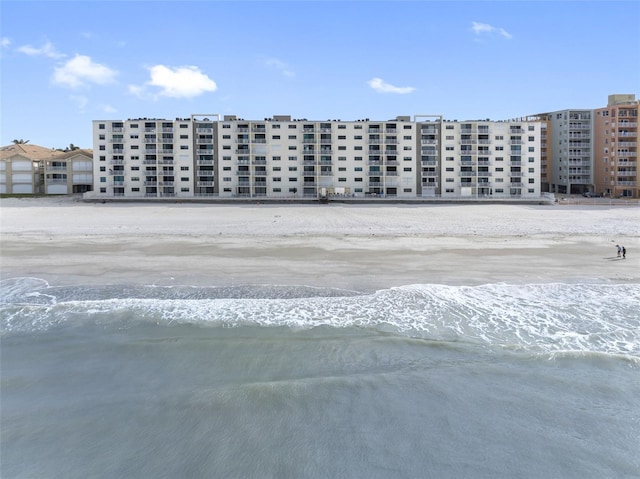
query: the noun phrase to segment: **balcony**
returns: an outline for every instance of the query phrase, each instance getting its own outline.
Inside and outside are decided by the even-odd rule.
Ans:
[[[212,181],[198,181],[197,184],[198,187],[210,187],[214,186],[214,182]]]
[[[196,128],[196,133],[199,134],[212,134],[213,132],[213,128]]]

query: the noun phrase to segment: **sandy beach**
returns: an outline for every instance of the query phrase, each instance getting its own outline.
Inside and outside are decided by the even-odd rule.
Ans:
[[[29,275],[62,284],[101,284],[214,285],[266,284],[328,286],[362,291],[419,283],[465,284],[472,285],[501,282],[545,282],[587,281],[640,282],[640,210],[637,206],[515,205],[347,205],[187,204],[85,203],[66,197],[23,199],[11,198],[0,201],[2,279]],[[627,259],[617,258],[615,244],[624,245],[628,249]]]

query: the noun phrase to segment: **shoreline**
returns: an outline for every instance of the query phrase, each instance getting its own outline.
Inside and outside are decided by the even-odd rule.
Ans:
[[[46,199],[0,202],[2,248],[0,252],[2,279],[28,276],[41,278],[52,284],[138,284],[210,286],[261,284],[300,285],[367,291],[414,284],[476,285],[502,282],[519,283],[592,282],[640,283],[640,234],[640,210],[636,208],[577,206],[472,205],[386,206],[356,205],[178,205],[92,204]],[[627,247],[628,257],[624,260],[616,258],[615,245],[619,242]]]

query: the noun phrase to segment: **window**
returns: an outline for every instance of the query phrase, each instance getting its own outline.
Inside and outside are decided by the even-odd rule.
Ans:
[[[272,139],[275,140],[280,140],[280,135],[272,135]]]
[[[346,140],[346,135],[339,135],[338,138],[338,140]]]
[[[447,167],[446,170],[448,172],[453,172],[454,170],[454,168],[452,167]]]
[[[224,136],[223,134],[223,139],[231,139],[231,135],[225,134]]]
[[[231,125],[227,124],[223,124],[222,128],[225,129],[230,129]]]
[[[191,180],[187,177],[181,177],[181,181],[183,182],[187,182]]]
[[[276,177],[272,178],[272,181],[275,182],[281,182],[281,177]]]
[[[446,125],[446,129],[449,130],[453,130],[454,128],[454,126],[452,125]]]
[[[297,180],[297,178],[293,177],[289,177],[288,180],[290,182],[296,182]]]
[[[272,161],[280,161],[281,159],[281,157],[279,156],[273,156],[272,159]]]
[[[341,182],[346,182],[347,180],[347,178],[340,177],[339,179],[338,177],[338,181]]]
[[[535,141],[535,137],[531,136],[529,136],[528,139],[528,141]]]
[[[535,126],[533,125],[529,125],[528,127],[528,131],[535,131]]]
[[[529,184],[531,184],[535,183],[535,179],[533,178],[529,178],[528,181]]]
[[[403,149],[405,151],[411,151],[412,149],[412,147],[410,146],[404,146]]]
[[[455,147],[451,146],[446,146],[446,151],[454,151],[455,149]]]
[[[362,135],[354,135],[354,140],[362,140]]]
[[[363,167],[354,167],[354,171],[359,172],[363,171]],[[341,168],[338,170],[342,171],[346,171],[346,168]]]
[[[138,166],[132,166],[131,169],[131,171],[139,171],[140,167]]]
[[[289,171],[297,171],[297,166],[289,166]]]
[[[289,124],[288,127],[290,129],[296,129],[297,126],[294,124]]]
[[[288,159],[290,161],[297,161],[297,157],[295,156],[289,156]]]
[[[446,182],[454,182],[454,178],[446,178]]]
[[[275,166],[271,169],[274,171],[281,171],[281,167],[277,166]]]
[[[536,149],[532,146],[531,146],[529,147],[528,148],[528,152],[534,152],[535,150]]]
[[[100,156],[99,159],[99,161],[106,161],[106,157],[104,156]]]
[[[338,150],[340,151],[344,151],[346,150],[346,146],[338,146]]]
[[[104,130],[105,128],[105,124],[99,124],[99,128],[100,130]]]
[[[447,137],[446,135],[446,140],[454,140],[454,136],[452,135],[448,135]]]
[[[361,151],[363,149],[362,146],[356,146],[355,145],[354,150],[359,151]]]
[[[180,123],[179,128],[184,129],[188,128],[188,124],[181,124]]]
[[[295,145],[289,145],[288,149],[291,150],[297,150],[297,146]]]
[[[272,125],[272,129],[280,129],[280,124],[272,124],[271,127]]]
[[[403,168],[403,171],[406,172],[411,172],[412,170],[412,168],[410,167],[407,167]]]
[[[180,139],[187,139],[190,137],[187,135],[180,135]]]
[[[99,140],[105,140],[106,138],[107,137],[103,134],[100,134],[99,136]]]
[[[409,135],[407,136],[403,136],[403,140],[411,140],[412,138],[413,137]]]
[[[339,124],[338,127],[338,129],[346,129],[346,125],[342,124]]]
[[[224,166],[223,169],[223,171],[231,171],[231,166]]]
[[[188,150],[189,148],[189,146],[187,145],[180,145],[180,150]]]
[[[105,166],[101,166],[100,169],[101,172],[106,172],[106,168]]]
[[[504,139],[503,135],[496,135],[495,138],[495,140],[500,141],[502,141]]]
[[[104,151],[106,150],[105,145],[100,145],[99,148],[100,151]]]

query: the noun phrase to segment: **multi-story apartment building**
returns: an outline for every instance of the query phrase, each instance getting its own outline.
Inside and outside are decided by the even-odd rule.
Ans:
[[[640,102],[635,99],[635,95],[623,94],[608,96],[608,106],[594,110],[594,182],[595,192],[603,195],[615,197],[621,196],[639,198],[638,181],[638,109]]]
[[[593,183],[593,110],[574,109],[539,114],[535,116],[545,126],[541,127],[545,132],[544,152],[545,188],[554,193],[573,194],[580,194],[591,190]]]
[[[194,160],[192,123],[190,119],[160,120],[143,118],[135,120],[119,121],[93,121],[94,160],[93,164],[94,190],[97,196],[126,197],[194,197]]]
[[[84,193],[92,190],[93,180],[92,152],[89,150],[78,149],[65,152],[60,152],[55,157],[48,159],[42,161],[43,170],[44,190],[44,194],[75,194]]]
[[[476,121],[470,122],[443,122],[443,142],[441,168],[442,174],[441,188],[443,197],[455,196],[502,197],[536,197],[541,195],[540,184],[541,123],[524,120],[505,122]]]
[[[416,198],[443,197],[538,198],[541,193],[540,184],[541,122],[524,120],[500,122],[484,121],[450,122],[437,115],[400,116],[388,121],[358,120],[350,121],[293,119],[285,114],[259,120],[245,120],[235,115],[197,115],[172,121],[157,119],[137,119],[122,121],[93,121],[94,153],[94,197],[127,197],[314,198],[325,196]]]
[[[19,143],[0,148],[0,193],[5,194],[45,194],[44,181],[44,169],[43,162],[60,155],[61,151],[24,143]]]

